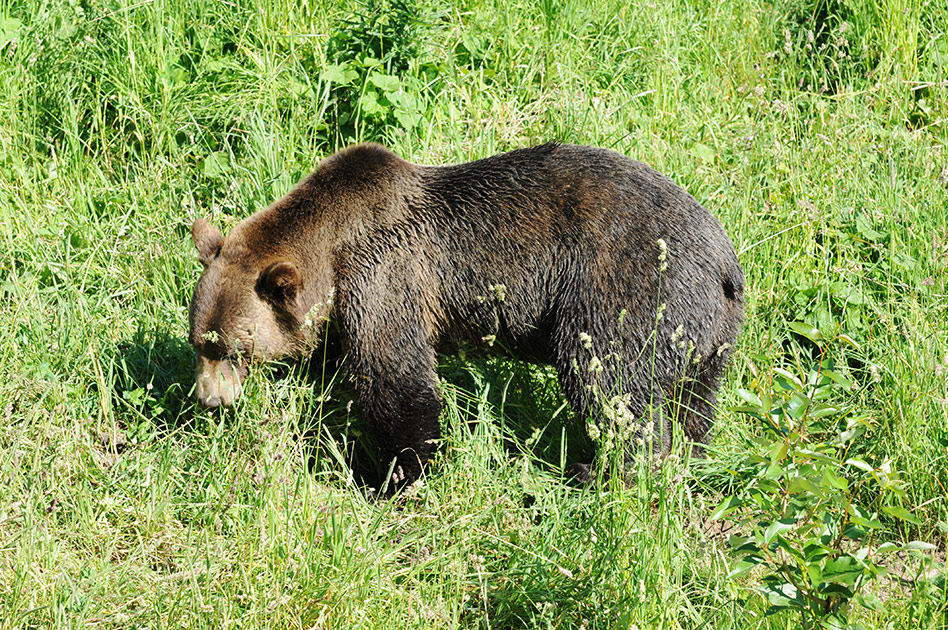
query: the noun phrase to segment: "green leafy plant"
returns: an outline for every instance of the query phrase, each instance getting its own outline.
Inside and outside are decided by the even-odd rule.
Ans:
[[[424,106],[420,96],[424,83],[417,75],[421,43],[427,25],[418,6],[411,0],[367,0],[360,11],[340,23],[327,45],[327,57],[333,62],[319,74],[321,81],[329,86],[330,106],[327,112],[327,128],[339,134],[346,140],[379,139],[392,128],[410,130],[421,122]]]
[[[782,611],[800,612],[805,628],[861,628],[849,619],[853,601],[872,611],[884,606],[880,599],[865,588],[869,582],[888,573],[881,558],[894,551],[919,552],[933,547],[918,541],[901,545],[887,540],[891,527],[903,522],[918,525],[922,522],[900,503],[906,497],[904,480],[888,459],[874,465],[859,457],[859,443],[873,424],[870,417],[846,401],[856,386],[832,361],[831,356],[839,346],[856,344],[845,333],[827,337],[809,324],[793,322],[789,329],[813,343],[818,350],[811,365],[799,357],[805,353],[797,352],[793,362],[756,378],[749,389],[739,390],[744,403],[736,410],[758,420],[762,433],[753,444],[750,454],[733,473],[740,491],[725,500],[712,516],[716,519],[725,518],[735,522],[739,533],[731,536],[728,542],[738,559],[729,576],[738,578],[756,568],[760,577],[757,589],[769,602],[768,615]]]

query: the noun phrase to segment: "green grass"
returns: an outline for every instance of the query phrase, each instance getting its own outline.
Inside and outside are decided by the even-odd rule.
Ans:
[[[923,525],[887,532],[892,540],[922,539],[937,545],[934,565],[916,557],[892,558],[899,578],[870,586],[886,602],[883,611],[854,611],[867,627],[941,628],[946,624],[943,558],[948,524],[948,11],[941,2],[897,0],[676,0],[648,3],[559,1],[422,3],[407,67],[359,65],[349,84],[329,83],[327,54],[330,38],[378,3],[173,0],[0,0],[0,602],[0,627],[193,628],[630,628],[795,628],[797,617],[769,615],[750,578],[730,580],[728,547],[707,523],[733,468],[760,428],[733,411],[738,389],[768,380],[800,344],[786,325],[797,320],[850,335],[860,346],[835,357],[858,386],[839,401],[871,417],[872,428],[854,449],[875,466],[889,459],[908,484],[907,504]],[[421,490],[396,505],[368,503],[348,481],[347,462],[367,448],[346,387],[319,366],[258,369],[235,411],[221,415],[196,408],[191,399],[193,356],[186,342],[188,300],[201,268],[190,245],[189,224],[199,214],[228,227],[282,194],[329,153],[355,140],[378,140],[418,163],[459,162],[550,139],[616,148],[670,175],[722,220],[737,246],[748,280],[746,326],[725,381],[710,464],[686,468],[672,461],[632,483],[578,489],[563,482],[561,464],[590,447],[564,409],[551,372],[507,362],[444,360],[445,442]],[[374,114],[355,105],[372,89],[386,99]],[[397,75],[399,92],[370,83],[372,71]]]

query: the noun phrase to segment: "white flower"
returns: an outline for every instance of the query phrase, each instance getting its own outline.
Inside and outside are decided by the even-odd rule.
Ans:
[[[592,345],[592,341],[591,337],[588,333],[584,332],[580,332],[579,337],[582,347],[590,351]]]
[[[604,370],[601,362],[599,358],[594,356],[589,362],[587,370],[594,373],[600,373]]]

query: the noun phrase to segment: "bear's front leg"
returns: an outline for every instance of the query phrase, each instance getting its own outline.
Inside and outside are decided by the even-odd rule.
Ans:
[[[371,427],[379,453],[382,473],[391,475],[383,479],[378,490],[388,497],[411,484],[421,476],[424,466],[437,447],[440,434],[439,418],[441,409],[441,400],[436,383],[434,370],[421,369],[417,372],[402,371],[371,375],[359,370],[354,376],[362,410]]]
[[[392,472],[387,478],[383,478],[377,490],[388,496],[418,480],[426,462],[437,447],[440,436],[439,418],[442,404],[435,368],[435,353],[429,341],[430,335],[420,316],[412,310],[410,300],[387,300],[377,295],[370,308],[363,302],[343,297],[338,306],[348,358],[348,374],[355,386],[363,416],[368,421],[378,448],[382,473]]]

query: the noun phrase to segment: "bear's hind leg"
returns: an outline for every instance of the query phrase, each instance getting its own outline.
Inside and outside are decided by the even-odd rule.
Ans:
[[[675,412],[679,421],[683,425],[685,436],[692,444],[692,455],[699,458],[704,457],[704,450],[703,446],[709,443],[713,433],[713,422],[717,407],[716,393],[718,376],[712,370],[699,373],[683,380],[676,390],[676,407]]]
[[[627,462],[640,452],[662,455],[669,453],[672,441],[672,426],[663,389],[651,375],[642,372],[650,368],[645,361],[636,362],[618,358],[615,348],[607,355],[596,350],[588,336],[577,334],[558,338],[559,346],[553,348],[553,361],[558,373],[561,387],[577,418],[582,422],[592,423],[590,430],[599,447],[598,457],[603,457],[603,447],[621,449]],[[588,481],[592,475],[591,464],[570,464],[568,472],[579,481]],[[607,356],[605,360],[596,358],[600,354]]]

